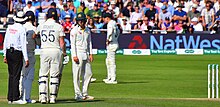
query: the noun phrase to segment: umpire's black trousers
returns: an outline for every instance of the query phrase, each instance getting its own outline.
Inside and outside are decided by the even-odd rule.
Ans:
[[[15,101],[20,99],[19,84],[20,77],[23,64],[23,56],[21,51],[18,51],[16,50],[12,52],[8,49],[6,52],[6,56],[8,65],[9,78],[8,85],[8,97],[7,95],[8,101]]]

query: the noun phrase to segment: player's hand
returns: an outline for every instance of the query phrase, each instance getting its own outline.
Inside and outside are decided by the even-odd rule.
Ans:
[[[78,57],[73,57],[73,61],[77,63],[78,65],[79,61]]]
[[[65,65],[68,64],[69,60],[69,56],[64,56],[63,64]]]
[[[4,63],[7,63],[7,60],[5,55],[4,57],[4,61],[3,59]]]
[[[25,64],[26,69],[29,65],[29,63],[28,59],[25,63]]]
[[[106,42],[107,47],[109,45],[110,41],[108,39]]]
[[[93,62],[94,58],[93,60],[93,55],[89,55],[89,58],[90,62]]]

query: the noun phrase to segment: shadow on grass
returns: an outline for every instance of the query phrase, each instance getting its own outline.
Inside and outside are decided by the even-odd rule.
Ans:
[[[59,99],[59,101],[58,99],[56,103],[60,103],[58,104],[63,103],[77,103],[90,102],[101,102],[105,100],[97,100],[99,99],[95,100],[97,99],[93,100],[89,100],[81,101],[77,101],[74,99]]]
[[[124,81],[119,81],[118,84],[143,84],[150,83],[147,81],[128,81],[130,82]]]
[[[118,84],[136,84],[149,83],[148,81],[118,81]],[[97,84],[101,83],[106,84],[102,81],[96,81],[91,84],[94,84],[99,83]]]

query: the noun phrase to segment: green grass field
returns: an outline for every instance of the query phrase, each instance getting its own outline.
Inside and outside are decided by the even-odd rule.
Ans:
[[[117,78],[119,83],[116,85],[107,85],[102,82],[102,79],[106,77],[105,59],[106,55],[94,55],[95,60],[92,64],[93,73],[95,78],[97,78],[96,83],[90,83],[89,94],[95,97],[95,101],[89,102],[77,102],[72,98],[74,98],[74,94],[72,78],[71,63],[65,66],[58,99],[57,103],[52,105],[51,104],[43,105],[39,103],[33,104],[21,105],[24,106],[34,106],[38,107],[45,106],[62,107],[66,106],[83,107],[220,107],[220,100],[215,100],[207,99],[207,64],[212,63],[218,63],[219,65],[220,57],[217,55],[189,56],[165,55],[137,56],[127,56],[117,55]],[[3,59],[4,58],[0,57],[0,84],[0,107],[11,106],[22,106],[20,105],[8,105],[6,100],[8,75],[7,70],[7,65],[3,63]],[[35,81],[33,83],[32,98],[38,101],[38,83],[39,57],[37,57]]]

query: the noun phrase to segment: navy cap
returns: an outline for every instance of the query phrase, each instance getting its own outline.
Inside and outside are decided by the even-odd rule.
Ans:
[[[57,14],[57,10],[54,8],[50,8],[47,12],[46,14],[47,18],[53,18],[51,17],[57,18],[58,17]]]

